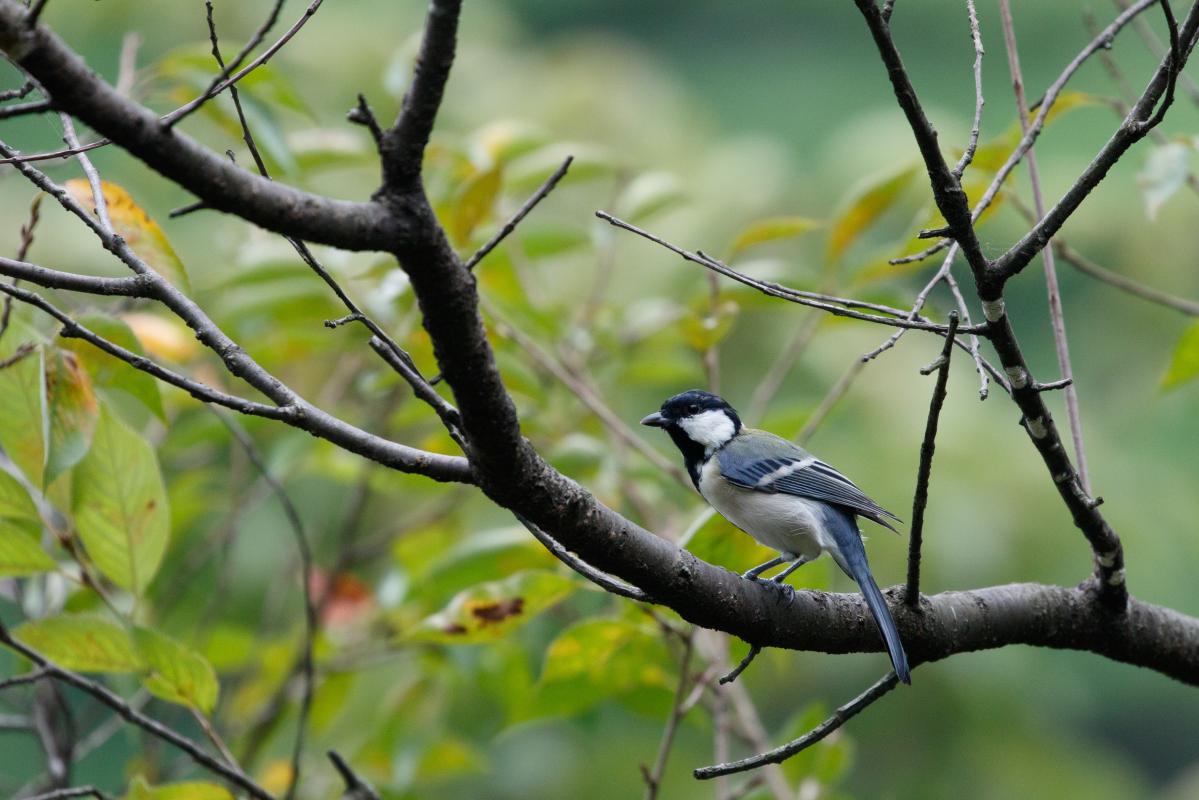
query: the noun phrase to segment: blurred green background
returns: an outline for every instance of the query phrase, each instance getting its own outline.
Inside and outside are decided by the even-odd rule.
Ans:
[[[501,364],[532,441],[564,471],[631,516],[676,539],[700,517],[703,502],[617,438],[542,363],[548,358],[586,383],[630,426],[674,391],[705,385],[704,350],[718,349],[721,393],[744,411],[778,355],[816,312],[724,283],[714,300],[701,269],[592,217],[605,208],[688,248],[731,257],[738,269],[789,285],[906,306],[940,261],[886,268],[934,218],[922,169],[899,182],[879,213],[849,230],[843,253],[828,244],[865,193],[917,163],[916,151],[861,18],[851,4],[514,0],[465,4],[458,57],[426,166],[430,193],[464,254],[485,240],[568,152],[578,159],[566,181],[478,271]],[[678,672],[678,647],[643,610],[575,583],[500,511],[472,492],[386,472],[282,426],[244,422],[301,510],[325,579],[351,544],[358,548],[326,611],[302,797],[334,797],[338,784],[322,753],[337,748],[389,797],[600,798],[640,795],[639,764],[652,764]],[[1013,647],[926,665],[902,688],[785,770],[802,798],[1189,798],[1199,796],[1199,692],[1161,676],[1085,654]],[[103,397],[156,446],[172,504],[172,542],[140,617],[204,653],[222,678],[215,723],[239,754],[259,739],[247,769],[276,788],[291,752],[297,693],[282,691],[282,711],[266,733],[254,727],[290,669],[303,625],[294,541],[278,505],[219,421],[184,395],[165,392],[166,425],[116,390]],[[1196,615],[1198,383],[1161,388],[1188,318],[1101,285],[1058,262],[1093,484],[1126,548],[1129,587],[1137,597]],[[323,407],[410,444],[454,452],[434,421],[374,359],[360,331],[321,326],[341,311],[280,239],[216,213],[166,219],[189,196],[111,147],[94,160],[162,225],[189,274],[196,299],[252,353]],[[959,352],[942,421],[925,534],[926,592],[1026,581],[1073,584],[1087,577],[1090,557],[1001,389],[980,404],[977,377]],[[279,179],[339,197],[365,199],[378,184],[368,136],[343,118],[362,91],[385,121],[395,113],[418,41],[423,3],[330,2],[246,92],[258,136]],[[1072,245],[1108,268],[1184,297],[1199,297],[1197,193],[1169,190],[1189,168],[1199,113],[1182,91],[1162,130],[1169,143],[1142,142],[1120,163],[1062,232]],[[932,381],[917,374],[941,345],[914,332],[860,373],[811,439],[812,449],[906,519]],[[44,19],[111,81],[124,34],[142,35],[136,96],[163,112],[192,96],[210,73],[202,4],[51,2]],[[962,2],[898,2],[894,35],[948,155],[965,143],[973,110],[970,39]],[[772,743],[785,741],[872,682],[887,668],[882,656],[767,652],[743,678]],[[852,364],[891,331],[861,323],[825,319],[756,424],[794,436]],[[1119,122],[1105,102],[1119,91],[1096,59],[1070,84],[1072,108],[1052,122],[1036,151],[1048,203],[1065,190]],[[1034,99],[1089,39],[1084,13],[1110,20],[1110,4],[1014,3],[1025,80]],[[540,579],[547,609],[475,644],[447,644],[426,619],[477,583]],[[337,275],[432,373],[436,371],[403,277],[386,258],[317,250]],[[108,739],[76,766],[75,779],[120,795],[135,774],[156,783],[198,776],[186,761],[129,727]],[[1038,378],[1057,378],[1039,259],[1009,286],[1008,307]],[[984,144],[1009,141],[1016,118],[996,8],[984,1]],[[54,267],[116,275],[119,266],[47,203],[30,260]],[[661,788],[666,799],[712,796],[688,771],[713,760],[713,707],[707,699],[685,718]],[[22,606],[0,600],[4,620],[98,608],[96,597],[50,575]],[[42,769],[35,737],[0,730],[0,793],[13,794]],[[33,191],[15,172],[0,173],[0,252],[13,253]],[[176,331],[155,335],[132,323],[148,349],[217,384],[232,385]],[[250,164],[223,101],[184,125],[191,135]],[[699,554],[741,571],[758,555],[740,535],[709,525],[693,540]],[[880,585],[902,581],[907,540],[870,530],[868,548]],[[227,55],[257,26],[269,2],[216,4]],[[61,144],[56,118],[5,121],[0,137],[27,152]],[[1142,88],[1157,61],[1132,29],[1111,50],[1132,86]],[[732,243],[760,219],[815,219],[811,231],[736,251]],[[988,254],[1000,254],[1024,229],[1006,201],[979,231]],[[852,589],[824,560],[797,573],[796,586]],[[69,694],[81,733],[101,724],[106,712]],[[151,699],[148,710],[199,736],[182,709]],[[673,463],[677,456],[664,436],[634,432]],[[78,176],[75,164],[49,163],[56,181]],[[938,318],[952,306],[941,288],[929,303]],[[1023,166],[1008,184],[1029,203]],[[113,686],[134,696],[137,679],[116,675]],[[1169,196],[1151,216],[1146,191]],[[986,186],[983,163],[966,174]],[[1061,396],[1049,400],[1064,427]],[[96,304],[64,296],[73,310]],[[288,3],[282,26],[301,12]]]

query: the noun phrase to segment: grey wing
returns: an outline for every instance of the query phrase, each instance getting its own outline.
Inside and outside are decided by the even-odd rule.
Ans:
[[[837,505],[895,531],[888,518],[898,521],[898,517],[875,503],[847,478],[835,469],[812,456],[794,457],[781,455],[757,459],[720,458],[721,475],[735,485],[769,493],[785,493]]]

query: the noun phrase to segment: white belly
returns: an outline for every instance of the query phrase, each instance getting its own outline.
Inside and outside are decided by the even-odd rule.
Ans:
[[[783,553],[814,559],[827,549],[835,549],[835,545],[825,531],[822,514],[817,503],[794,495],[775,493],[766,493],[740,487],[730,483],[720,476],[716,458],[711,458],[700,471],[699,490],[718,513],[762,544]]]

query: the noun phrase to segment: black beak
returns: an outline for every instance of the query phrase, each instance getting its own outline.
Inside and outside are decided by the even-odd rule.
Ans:
[[[653,427],[664,428],[669,424],[666,418],[659,412],[655,412],[643,418],[640,422],[641,425]]]

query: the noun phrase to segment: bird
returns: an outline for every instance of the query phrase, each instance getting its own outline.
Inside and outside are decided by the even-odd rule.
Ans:
[[[793,442],[771,433],[744,426],[734,408],[720,396],[701,390],[688,390],[666,400],[659,410],[643,418],[640,424],[665,430],[681,452],[690,479],[703,498],[728,521],[764,545],[779,552],[778,556],[745,572],[742,577],[792,590],[781,582],[797,568],[827,552],[838,566],[858,584],[882,637],[899,680],[911,684],[909,664],[895,622],[871,572],[856,517],[864,517],[895,532],[892,522],[900,519],[873,501],[846,477]],[[762,572],[788,562],[789,566],[770,582],[759,577]]]

